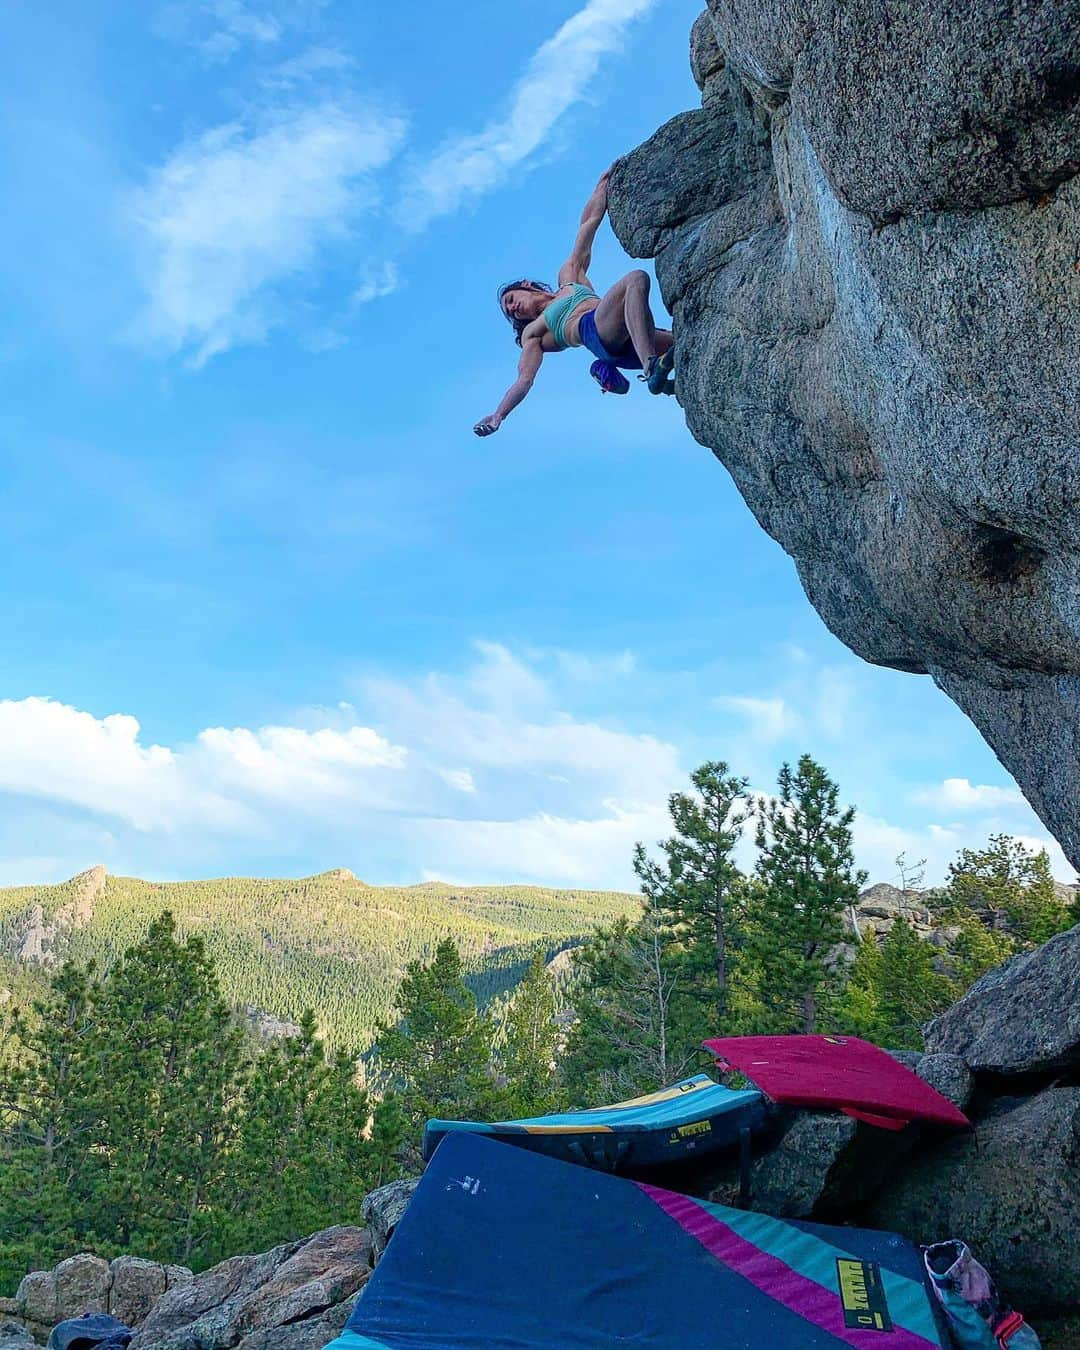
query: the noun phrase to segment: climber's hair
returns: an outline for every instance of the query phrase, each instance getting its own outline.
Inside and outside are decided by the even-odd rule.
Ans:
[[[514,318],[506,312],[502,305],[503,298],[508,291],[515,289],[526,289],[543,293],[554,294],[551,287],[545,283],[525,278],[519,278],[503,284],[498,291],[498,303],[501,312],[513,328],[517,345],[521,345],[523,331],[526,326],[526,321]]]

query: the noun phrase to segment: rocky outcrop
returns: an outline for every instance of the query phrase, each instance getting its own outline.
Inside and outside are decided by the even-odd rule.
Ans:
[[[959,1235],[970,1244],[1017,1307],[1048,1312],[1067,1311],[1080,1304],[1080,1256],[1077,1252],[1076,1233],[1080,1196],[1080,1087],[1051,1087],[1027,1100],[1001,1100],[978,1124],[975,1134],[954,1138],[915,1157],[879,1194],[866,1215],[871,1223],[927,1243]]]
[[[1060,934],[1036,950],[1019,955],[980,978],[956,1004],[926,1026],[925,1033],[927,1048],[961,1056],[975,1073],[1002,1075],[1051,1074],[1080,1066],[1080,925]]]
[[[52,965],[57,958],[56,942],[66,929],[83,927],[93,919],[95,901],[103,894],[107,880],[105,868],[99,864],[75,876],[67,884],[71,891],[71,899],[57,910],[52,918],[47,918],[43,906],[35,903],[27,912],[15,953],[17,959],[31,964]]]
[[[693,434],[720,457],[761,524],[794,558],[808,596],[831,629],[865,660],[931,676],[978,725],[1074,863],[1080,865],[1080,266],[1080,1],[1018,6],[1003,0],[913,6],[902,0],[714,0],[693,29],[691,56],[703,108],[680,114],[619,163],[611,178],[610,215],[617,234],[631,254],[651,257],[675,323],[678,396]]]
[[[301,1032],[300,1025],[286,1019],[279,1018],[273,1014],[249,1004],[240,1006],[239,1012],[246,1028],[256,1039],[265,1042],[270,1042],[298,1037]]]
[[[1046,1346],[1069,1346],[1068,1316],[1080,1303],[1080,1248],[1074,1238],[1080,1207],[1080,1087],[1075,1086],[1080,1057],[1079,927],[989,973],[959,1002],[925,1029],[930,1053],[895,1051],[894,1056],[970,1115],[974,1130],[956,1135],[914,1126],[889,1134],[836,1113],[794,1112],[777,1144],[752,1163],[748,1199],[753,1208],[790,1217],[857,1223],[899,1232],[922,1244],[960,1236],[976,1250],[1013,1302],[1039,1319],[1058,1320],[1060,1329],[1044,1339]],[[739,1191],[737,1173],[732,1168],[719,1176],[711,1195],[722,1203],[734,1203]]]
[[[938,1140],[941,1132],[911,1125],[899,1132],[886,1131],[855,1120],[838,1111],[795,1111],[780,1112],[776,1140],[751,1164],[748,1192],[741,1196],[741,1182],[734,1162],[710,1179],[706,1192],[716,1202],[733,1205],[745,1202],[757,1210],[782,1217],[819,1219],[843,1223],[859,1212],[894,1174],[903,1160],[927,1139]],[[972,1097],[973,1078],[962,1058],[945,1054],[926,1055],[908,1051],[893,1051],[895,1057],[964,1111]]]
[[[0,1318],[0,1350],[36,1350],[37,1343],[32,1335],[23,1324],[15,1320],[7,1318]]]
[[[185,1269],[122,1255],[110,1263],[86,1253],[66,1260],[53,1271],[33,1273],[25,1277],[11,1306],[0,1309],[0,1349],[23,1350],[45,1340],[56,1322],[94,1312],[106,1312],[137,1330],[131,1346],[141,1350],[318,1350],[341,1332],[372,1266],[371,1242],[365,1229],[337,1227],[264,1253],[234,1257],[199,1275]]]
[[[301,1242],[283,1245],[263,1254],[230,1258],[162,1297],[139,1329],[131,1350],[290,1350],[311,1350],[335,1336],[348,1317],[347,1306],[370,1274],[370,1240],[366,1230],[337,1226]]]
[[[398,1223],[405,1212],[419,1183],[419,1177],[411,1177],[395,1181],[370,1193],[364,1200],[361,1207],[364,1221],[368,1227],[371,1237],[373,1263],[378,1260]]]
[[[23,1278],[8,1313],[43,1339],[58,1321],[95,1313],[106,1313],[132,1327],[144,1319],[164,1293],[192,1282],[192,1272],[185,1267],[165,1265],[131,1256],[119,1256],[110,1263],[92,1254],[82,1253],[69,1258],[50,1271],[34,1271]]]

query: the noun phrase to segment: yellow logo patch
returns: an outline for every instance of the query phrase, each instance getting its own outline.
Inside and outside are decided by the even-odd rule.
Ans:
[[[850,1258],[837,1258],[836,1262],[845,1326],[851,1328],[887,1332],[893,1329],[878,1263]]]
[[[675,1143],[682,1139],[693,1136],[711,1133],[711,1120],[702,1120],[677,1127],[670,1136],[670,1142]]]

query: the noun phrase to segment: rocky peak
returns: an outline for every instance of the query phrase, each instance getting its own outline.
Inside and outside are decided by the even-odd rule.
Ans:
[[[703,106],[675,117],[617,165],[608,201],[614,230],[631,255],[651,257],[675,326],[678,397],[693,435],[722,460],[760,524],[792,555],[808,596],[832,631],[868,661],[931,676],[977,724],[1075,865],[1080,865],[1080,422],[1080,277],[1074,246],[1080,230],[1080,99],[1074,73],[1080,66],[1080,0],[1033,7],[978,0],[971,5],[912,6],[901,0],[714,0],[692,30],[691,59]]]
[[[33,905],[27,915],[15,953],[17,959],[31,964],[51,965],[56,959],[55,942],[65,928],[78,928],[90,923],[93,918],[95,902],[103,895],[107,882],[105,866],[98,864],[70,879],[67,885],[71,890],[71,899],[57,910],[51,919],[47,918],[42,904]]]

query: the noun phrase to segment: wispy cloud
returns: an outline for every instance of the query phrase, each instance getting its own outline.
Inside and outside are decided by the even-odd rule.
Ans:
[[[302,710],[269,724],[210,726],[165,745],[151,741],[130,712],[102,716],[42,697],[0,702],[0,797],[0,882],[27,879],[23,858],[56,858],[56,869],[30,879],[48,880],[100,859],[114,871],[203,876],[210,870],[295,868],[352,865],[370,880],[415,880],[425,875],[470,882],[524,882],[633,888],[632,847],[639,840],[650,846],[670,833],[667,794],[684,787],[698,754],[658,735],[581,711],[595,701],[595,671],[628,659],[545,650],[518,651],[491,642],[477,643],[462,670],[402,678],[364,678],[354,684],[353,702]],[[1048,850],[1055,875],[1069,879],[1073,872],[1029,809],[1014,805],[1006,788],[995,789],[963,817],[914,813],[902,803],[875,809],[845,763],[829,764],[841,783],[841,802],[861,805],[854,822],[856,857],[874,881],[897,879],[896,855],[926,860],[926,880],[938,883],[961,847],[981,847],[996,829]],[[797,742],[770,747],[769,768],[751,779],[755,795],[771,790],[780,750],[793,759]],[[781,715],[764,696],[751,712],[769,729]],[[796,734],[800,741],[818,701],[811,681]],[[746,868],[754,864],[753,831],[748,830],[738,858]],[[894,771],[886,757],[874,762],[877,779]],[[967,800],[971,783],[962,778],[951,799]],[[712,754],[728,752],[719,737]]]
[[[590,0],[532,55],[513,90],[508,113],[477,132],[449,139],[426,165],[418,169],[405,194],[401,219],[415,229],[421,229],[436,217],[449,214],[466,201],[499,186],[509,172],[540,148],[569,109],[583,98],[604,57],[621,49],[629,26],[653,8],[658,0]]]
[[[316,269],[326,245],[344,239],[379,198],[373,174],[393,159],[406,130],[400,118],[341,99],[311,104],[295,104],[256,118],[253,126],[231,121],[180,146],[150,177],[131,204],[143,245],[148,302],[135,336],[171,351],[188,350],[196,366],[241,341],[260,341],[281,318],[284,286],[292,279]]]
[[[241,0],[204,0],[202,8],[216,23],[215,31],[200,43],[200,49],[209,61],[226,60],[246,43],[271,44],[280,41],[283,31],[281,22],[272,14],[258,12]]]
[[[982,812],[1012,808],[1027,809],[1027,803],[1021,792],[1016,787],[1004,787],[971,783],[967,778],[948,778],[934,787],[919,790],[913,794],[913,800],[919,804],[931,806],[938,809],[965,812]]]
[[[800,719],[784,698],[779,696],[767,698],[748,696],[723,695],[713,699],[715,706],[724,711],[734,712],[744,719],[749,734],[757,741],[766,745],[771,745],[795,731],[800,724]]]
[[[275,49],[289,30],[301,30],[311,25],[327,0],[175,0],[161,7],[154,20],[154,28],[159,36],[181,42],[197,50],[207,65],[221,65],[246,49],[263,51]]]
[[[362,305],[387,296],[393,293],[399,288],[400,280],[397,265],[391,261],[385,261],[377,267],[370,267],[354,291],[352,297],[353,305]]]

